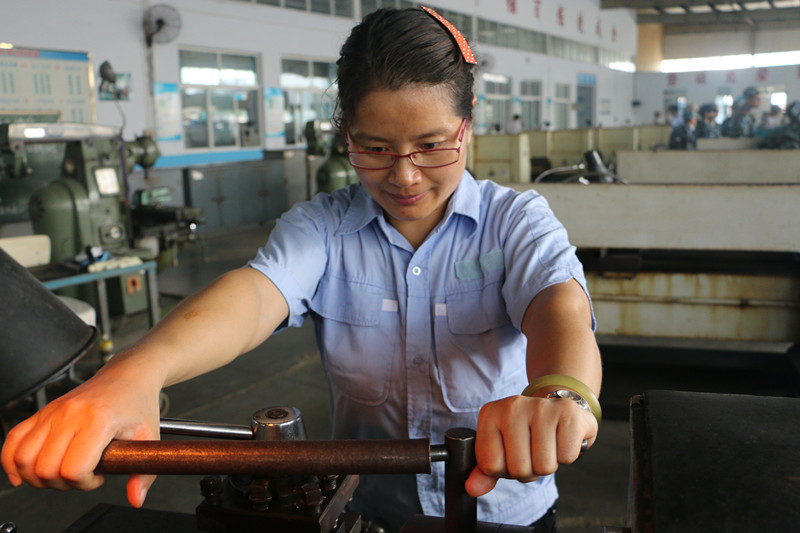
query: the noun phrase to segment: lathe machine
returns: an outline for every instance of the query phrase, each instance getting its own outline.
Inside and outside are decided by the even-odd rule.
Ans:
[[[49,236],[51,245],[51,264],[62,264],[84,253],[88,262],[96,259],[95,255],[105,253],[115,256],[135,256],[147,260],[157,258],[161,252],[173,250],[176,243],[195,239],[197,225],[202,223],[202,214],[198,208],[165,206],[158,202],[159,195],[149,191],[138,191],[132,195],[128,189],[128,177],[138,164],[147,172],[161,155],[154,140],[145,136],[124,143],[117,127],[76,123],[19,123],[0,125],[0,224],[30,223],[32,232]],[[108,287],[112,314],[129,314],[147,307],[141,280],[123,278]],[[95,297],[91,292],[74,295],[91,303]]]
[[[195,515],[102,504],[92,509],[66,530],[70,533],[185,532],[274,532],[357,533],[363,530],[360,516],[346,512],[345,505],[358,483],[358,474],[429,473],[433,462],[445,462],[445,518],[418,516],[409,519],[401,532],[491,533],[532,533],[527,527],[476,522],[476,501],[464,492],[464,481],[475,464],[472,429],[448,430],[441,445],[424,440],[308,441],[299,410],[279,405],[257,411],[248,426],[162,419],[161,434],[208,438],[204,440],[114,441],[106,448],[97,470],[105,474],[202,474]],[[631,400],[631,480],[629,494],[629,527],[606,528],[606,532],[633,533],[792,531],[800,521],[800,460],[795,448],[800,435],[800,399],[648,390]],[[95,337],[94,329],[81,321],[25,269],[0,250],[0,297],[16,296],[21,303],[16,309],[0,308],[0,406],[16,401],[62,374],[84,353]],[[13,520],[13,514],[5,514],[0,520]],[[14,531],[7,523],[4,533]]]

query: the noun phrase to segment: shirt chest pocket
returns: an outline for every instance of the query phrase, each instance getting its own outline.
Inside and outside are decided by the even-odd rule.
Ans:
[[[446,295],[446,308],[436,317],[435,328],[436,361],[444,400],[450,410],[457,412],[477,411],[485,403],[508,395],[525,381],[524,350],[524,337],[513,326],[507,313],[501,291],[502,282],[489,283],[477,289]]]
[[[375,287],[361,284],[353,284],[339,278],[326,278],[321,281],[310,307],[321,319],[318,323],[317,332],[321,343],[323,364],[330,383],[341,393],[354,400],[369,405],[378,405],[385,401],[389,392],[393,358],[397,352],[398,328],[397,312],[385,311],[384,292]]]

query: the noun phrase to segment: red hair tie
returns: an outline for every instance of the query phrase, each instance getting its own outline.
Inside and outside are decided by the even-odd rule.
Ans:
[[[468,43],[460,31],[443,17],[432,9],[425,6],[419,6],[425,11],[442,24],[449,32],[455,40],[461,51],[465,62],[473,65],[477,63]]]

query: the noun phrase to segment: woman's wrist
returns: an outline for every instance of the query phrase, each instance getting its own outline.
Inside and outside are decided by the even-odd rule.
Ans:
[[[532,382],[522,391],[521,395],[531,397],[544,397],[556,390],[566,388],[578,394],[586,403],[595,417],[599,426],[602,419],[602,410],[599,402],[595,394],[589,387],[579,380],[570,376],[562,374],[552,374],[539,377]]]

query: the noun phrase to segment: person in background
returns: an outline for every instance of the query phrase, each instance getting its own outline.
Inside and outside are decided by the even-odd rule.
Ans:
[[[698,139],[703,138],[720,138],[720,128],[716,121],[718,114],[718,108],[715,104],[709,103],[700,106],[699,113],[699,118],[694,136]]]
[[[655,110],[653,114],[653,120],[652,124],[655,125],[661,125],[665,124],[664,120],[659,110]]]
[[[758,128],[760,132],[765,133],[769,131],[780,127],[788,123],[783,114],[783,110],[777,105],[771,105],[769,112],[763,112]]]
[[[760,107],[761,103],[761,95],[759,89],[753,86],[749,86],[743,92],[742,97],[734,103],[731,116],[724,122],[721,131],[721,135],[725,137],[737,138],[742,137],[755,137],[757,132],[757,121],[753,111]]]
[[[683,123],[672,130],[669,141],[669,149],[679,150],[696,149],[696,136],[695,132],[697,123],[698,122],[696,113],[690,109],[686,109],[683,114]]]
[[[678,106],[672,103],[667,109],[665,121],[673,128],[675,128],[683,124],[683,119],[679,112]]]
[[[94,469],[111,439],[159,439],[159,391],[164,387],[203,374],[260,345],[269,335],[312,319],[329,390],[334,439],[426,439],[441,444],[447,428],[476,428],[475,453],[477,463],[464,488],[478,499],[478,520],[535,527],[536,532],[555,532],[556,468],[574,462],[595,441],[601,416],[598,399],[603,369],[594,332],[595,322],[583,270],[565,230],[542,196],[533,191],[518,192],[489,180],[476,180],[466,169],[465,153],[472,140],[475,59],[463,35],[431,9],[383,9],[368,14],[343,43],[337,65],[338,91],[333,123],[346,138],[348,156],[360,182],[294,205],[276,223],[264,245],[249,264],[223,275],[207,288],[184,300],[131,349],[117,354],[91,378],[10,430],[2,451],[2,464],[12,485],[90,490],[104,482]],[[435,461],[431,474],[362,476],[348,508],[370,522],[383,522],[387,531],[396,533],[413,514],[444,515],[444,464]],[[127,483],[130,504],[141,506],[154,477],[135,474]]]
[[[512,119],[506,126],[506,133],[511,134],[517,134],[523,131],[520,114],[515,114]]]
[[[786,106],[785,117],[785,123],[781,126],[768,131],[764,137],[759,143],[759,148],[770,149],[800,149],[800,101],[793,101]]]

